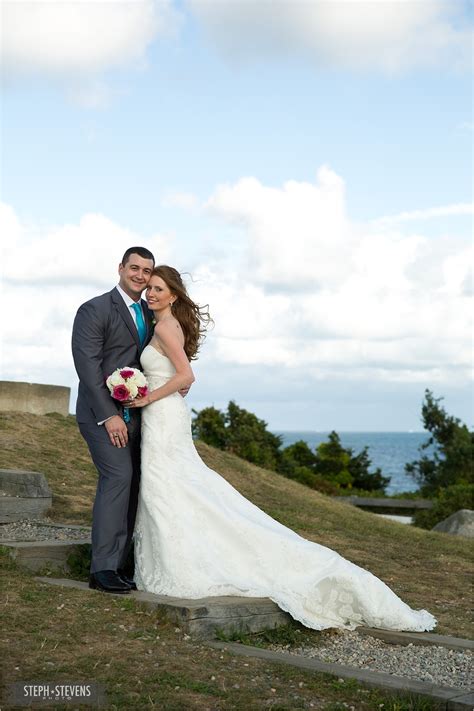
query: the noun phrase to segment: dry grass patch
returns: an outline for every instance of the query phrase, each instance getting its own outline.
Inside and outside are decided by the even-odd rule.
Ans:
[[[107,708],[113,711],[148,709],[172,711],[204,710],[211,711],[249,711],[268,708],[273,710],[320,709],[336,711],[352,707],[358,711],[369,711],[383,707],[384,711],[425,711],[436,708],[429,703],[406,700],[399,702],[350,681],[341,682],[327,675],[306,672],[261,660],[232,656],[228,652],[212,649],[187,637],[180,629],[165,621],[159,613],[147,610],[130,598],[123,599],[96,592],[58,588],[36,581],[33,576],[16,568],[4,555],[1,559],[4,577],[3,634],[4,685],[14,681],[59,683],[66,682],[97,682],[105,686],[108,701]],[[69,707],[54,704],[55,711]]]

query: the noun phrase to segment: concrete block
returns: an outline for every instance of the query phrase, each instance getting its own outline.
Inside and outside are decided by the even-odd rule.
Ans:
[[[0,469],[0,491],[6,495],[10,496],[33,497],[51,497],[52,493],[46,478],[43,473],[39,472],[19,470]]]
[[[0,381],[0,412],[24,412],[38,415],[42,415],[52,413],[57,413],[67,416],[69,413],[70,387],[21,382],[9,381]]]
[[[468,693],[449,700],[447,706],[447,711],[472,711],[474,708],[474,693]]]
[[[0,496],[0,523],[7,523],[29,519],[41,519],[52,506],[52,497],[47,497],[41,498],[37,497],[33,498],[15,497]]]
[[[90,544],[90,539],[82,539],[73,541],[52,541],[28,542],[2,541],[1,544],[9,549],[10,555],[20,566],[36,572],[45,566],[60,569],[67,569],[67,557],[82,545],[86,544]]]
[[[0,523],[7,523],[20,520],[42,518],[52,505],[52,492],[43,473],[29,471],[0,469]]]

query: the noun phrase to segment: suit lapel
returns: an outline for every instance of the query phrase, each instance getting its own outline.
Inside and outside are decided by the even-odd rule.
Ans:
[[[119,292],[114,288],[111,293],[113,302],[116,309],[117,309],[134,339],[134,340],[140,350],[140,342],[138,332],[129,309],[125,303]]]

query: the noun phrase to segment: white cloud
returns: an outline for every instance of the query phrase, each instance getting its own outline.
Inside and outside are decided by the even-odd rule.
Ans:
[[[356,70],[373,69],[393,73],[416,67],[442,66],[456,69],[469,68],[472,36],[465,16],[463,4],[442,0],[278,0],[272,2],[237,0],[230,2],[211,2],[207,0],[188,0],[187,4],[205,28],[212,41],[228,56],[244,58],[272,55],[302,54],[309,56],[317,65]]]
[[[222,262],[208,263],[201,272],[198,289],[203,300],[211,304],[217,323],[215,338],[216,356],[229,363],[277,365],[287,369],[298,369],[309,377],[345,377],[356,380],[364,377],[405,382],[465,382],[469,379],[471,352],[469,329],[474,311],[469,298],[471,247],[455,235],[438,238],[397,231],[391,226],[353,224],[345,212],[344,181],[325,166],[318,173],[318,180],[314,185],[292,181],[279,188],[264,186],[254,178],[245,178],[232,185],[219,186],[207,201],[208,211],[225,223],[239,230],[248,247],[242,262],[223,268]]]
[[[420,210],[408,211],[393,215],[385,216],[375,219],[373,223],[390,223],[417,220],[422,220],[448,216],[462,216],[474,214],[474,203],[457,203],[450,205],[442,206]]]
[[[1,54],[4,77],[9,81],[26,76],[42,76],[55,79],[65,86],[70,98],[83,106],[97,108],[108,101],[110,90],[99,78],[110,70],[129,65],[142,68],[146,60],[146,51],[156,36],[172,32],[178,26],[180,15],[173,7],[171,0],[2,0],[2,33]]]
[[[313,288],[319,284],[339,279],[342,272],[347,274],[351,271],[350,254],[348,259],[341,262],[339,258],[341,249],[346,248],[352,238],[352,231],[345,213],[344,182],[331,170],[324,165],[318,172],[318,181],[316,185],[292,181],[285,183],[282,189],[266,187],[254,178],[243,178],[233,186],[225,185],[219,187],[205,205],[209,211],[225,217],[226,221],[244,227],[248,233],[249,247],[248,259],[256,278],[264,284],[279,289],[299,290],[303,287]]]

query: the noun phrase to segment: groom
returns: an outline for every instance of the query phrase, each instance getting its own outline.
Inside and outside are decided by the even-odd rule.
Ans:
[[[119,283],[112,291],[87,301],[79,309],[75,318],[72,336],[72,351],[79,382],[76,417],[80,431],[88,445],[92,459],[98,471],[98,481],[93,511],[92,538],[92,557],[89,587],[107,592],[127,594],[136,587],[134,581],[126,576],[123,569],[129,552],[136,515],[140,472],[140,408],[130,408],[128,424],[124,420],[123,409],[110,395],[105,383],[106,378],[117,368],[126,366],[140,368],[139,356],[153,334],[152,315],[141,295],[148,283],[155,263],[153,254],[144,247],[130,247],[125,253],[119,266]]]

